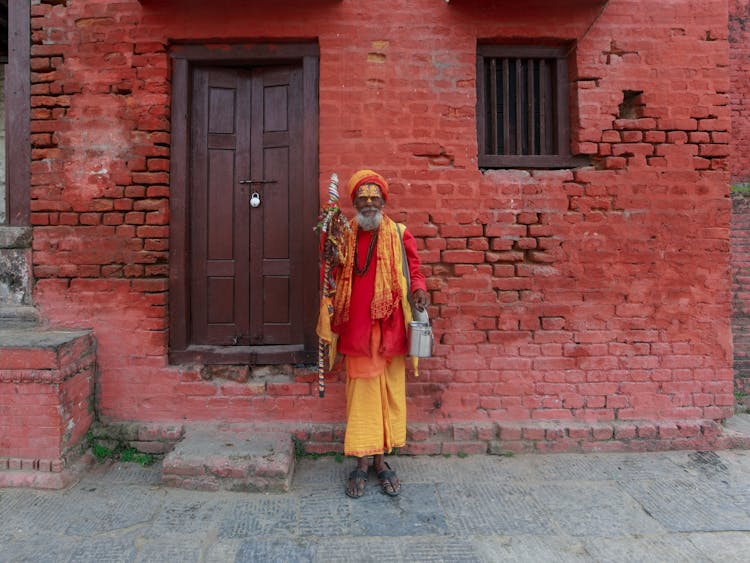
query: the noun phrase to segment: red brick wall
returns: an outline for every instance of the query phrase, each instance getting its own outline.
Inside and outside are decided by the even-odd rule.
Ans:
[[[322,190],[332,170],[344,178],[363,165],[380,171],[392,181],[392,210],[417,235],[429,287],[438,346],[436,357],[424,362],[419,380],[409,380],[410,416],[413,421],[719,419],[731,414],[733,404],[729,264],[729,87],[726,1],[682,2],[610,0],[603,11],[598,2],[498,2],[415,0],[256,3],[72,0],[33,5],[32,196],[36,300],[51,325],[94,328],[99,345],[100,413],[107,420],[255,420],[340,421],[343,417],[343,383],[331,381],[324,400],[318,399],[308,373],[298,373],[293,383],[249,384],[200,378],[199,366],[167,366],[169,83],[167,41],[218,38],[317,39],[320,47],[320,165]],[[475,53],[477,38],[551,38],[578,42],[572,66],[574,152],[592,156],[592,166],[575,170],[479,172],[476,162]],[[625,91],[643,91],[635,120],[619,117]]]
[[[732,164],[731,168],[733,184],[750,184],[750,98],[747,94],[750,90],[750,3],[746,0],[729,0],[729,31],[730,53],[732,128]]]

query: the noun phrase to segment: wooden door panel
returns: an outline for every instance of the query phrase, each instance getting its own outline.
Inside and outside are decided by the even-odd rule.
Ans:
[[[211,325],[224,325],[233,324],[234,320],[234,276],[229,277],[209,276],[207,284],[207,299],[208,303],[207,312],[207,322]]]
[[[243,84],[248,80],[242,73],[232,69],[198,69],[194,73],[192,128],[191,250],[193,259],[191,297],[192,341],[203,344],[229,345],[233,343],[238,333],[242,332],[244,300],[241,296],[247,285],[246,264],[247,247],[238,238],[238,233],[243,231],[242,218],[238,211],[244,201],[236,188],[238,168],[247,157],[249,135],[242,134],[243,114],[243,102],[247,102],[249,88]]]
[[[212,81],[212,86],[209,91],[208,133],[229,134],[235,134],[236,91],[235,76],[228,76],[221,77],[214,73],[215,80]]]
[[[279,338],[288,333],[289,315],[289,280],[288,276],[264,276],[264,323],[268,326],[267,330]]]
[[[264,105],[263,128],[264,132],[280,131],[284,132],[288,130],[287,109],[289,104],[288,93],[288,84],[284,83],[279,84],[279,78],[285,80],[286,76],[277,74],[274,76],[268,73],[265,78],[264,91]]]
[[[301,203],[304,199],[302,96],[302,65],[286,65],[275,67],[257,67],[250,70],[211,68],[194,70],[192,115],[191,280],[192,345],[291,346],[305,348],[304,280],[315,284],[316,272],[310,269],[299,237],[312,236],[310,229],[301,228],[308,214]],[[262,201],[258,207],[250,207],[249,198],[256,191]]]
[[[207,258],[209,265],[213,261],[219,262],[218,267],[221,261],[234,261],[234,204],[233,196],[234,174],[234,150],[217,149],[209,145],[208,153],[207,215]]]
[[[310,228],[315,224],[318,206],[318,47],[311,43],[232,45],[224,49],[204,45],[176,45],[169,48],[172,65],[172,132],[170,188],[171,198],[169,307],[170,361],[178,363],[287,363],[313,360],[316,349],[315,321],[317,316],[317,245]],[[248,200],[253,190],[261,193],[262,205],[251,212]],[[269,185],[240,184],[240,180],[275,180]]]
[[[255,69],[253,87],[253,140],[263,148],[252,156],[254,167],[253,175],[269,181],[262,185],[263,205],[251,211],[251,259],[260,265],[250,286],[259,288],[258,295],[251,296],[255,303],[251,308],[251,331],[254,335],[254,343],[271,345],[304,343],[304,327],[295,325],[292,263],[303,259],[299,244],[292,244],[291,232],[295,223],[303,221],[301,174],[298,169],[300,158],[293,158],[292,154],[300,155],[300,146],[295,139],[301,136],[301,68],[296,66]]]
[[[290,212],[289,184],[288,174],[289,160],[287,147],[265,148],[264,161],[265,176],[273,178],[275,183],[267,185],[264,189],[263,246],[263,260],[274,259],[290,260],[289,236]]]

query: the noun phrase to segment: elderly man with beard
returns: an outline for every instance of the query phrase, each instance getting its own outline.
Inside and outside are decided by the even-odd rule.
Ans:
[[[403,225],[397,224],[382,212],[388,199],[388,184],[382,176],[371,170],[361,170],[353,175],[349,182],[349,189],[357,215],[351,222],[351,232],[345,244],[345,260],[338,269],[332,328],[338,335],[337,351],[346,356],[347,386],[347,423],[344,445],[344,454],[358,458],[357,466],[350,475],[346,489],[347,496],[358,498],[363,495],[369,467],[368,458],[373,455],[373,465],[383,492],[391,496],[399,495],[401,485],[396,475],[384,458],[384,454],[404,445],[406,438],[405,355],[408,349],[407,329],[411,316],[410,299],[418,310],[423,311],[427,303],[425,277],[421,274],[415,239]],[[404,268],[404,257],[410,278],[411,296],[406,293],[408,284]]]

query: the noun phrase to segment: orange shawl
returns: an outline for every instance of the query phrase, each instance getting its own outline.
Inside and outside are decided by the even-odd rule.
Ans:
[[[399,278],[400,274],[395,258],[401,256],[401,244],[396,223],[383,214],[378,235],[374,296],[371,305],[371,319],[375,320],[388,318],[402,299],[401,283]],[[334,305],[334,314],[332,324],[336,326],[346,323],[349,319],[349,314],[353,277],[354,258],[357,239],[358,225],[356,219],[351,219],[351,230],[347,238],[344,255],[346,259],[343,265],[337,284]]]

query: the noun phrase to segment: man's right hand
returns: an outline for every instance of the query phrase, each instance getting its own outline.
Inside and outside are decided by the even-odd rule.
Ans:
[[[415,307],[420,311],[424,311],[427,305],[427,296],[425,291],[421,289],[418,289],[413,292],[412,296]]]

